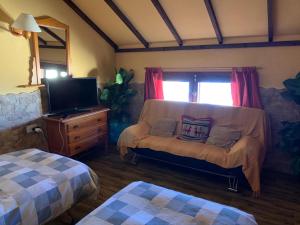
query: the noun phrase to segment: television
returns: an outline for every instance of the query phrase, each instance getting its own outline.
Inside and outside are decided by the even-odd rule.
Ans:
[[[60,79],[48,79],[44,80],[48,95],[48,103],[49,113],[54,114],[65,113],[63,114],[73,113],[77,111],[84,111],[84,110],[98,105],[98,94],[97,83],[96,78],[62,78]]]

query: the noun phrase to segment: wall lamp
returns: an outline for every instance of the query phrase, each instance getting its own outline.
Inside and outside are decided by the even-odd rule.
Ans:
[[[34,32],[41,32],[41,30],[37,23],[36,22],[33,16],[29,14],[21,13],[19,16],[10,27],[10,29],[11,33],[17,36],[23,36],[27,39],[29,39],[31,37],[31,33]]]

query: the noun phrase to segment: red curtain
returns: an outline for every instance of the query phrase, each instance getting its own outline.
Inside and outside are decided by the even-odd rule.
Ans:
[[[234,106],[248,107],[255,108],[262,108],[262,106],[259,91],[259,80],[257,72],[255,67],[248,67],[246,68],[233,68],[232,73],[231,89],[232,93],[233,103]]]
[[[145,79],[144,99],[144,100],[151,99],[164,99],[163,90],[163,72],[161,68],[146,68]]]

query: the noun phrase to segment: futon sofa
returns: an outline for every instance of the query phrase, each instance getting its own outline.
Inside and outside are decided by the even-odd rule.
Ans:
[[[128,154],[129,149],[133,149],[137,152],[146,149],[153,151],[167,153],[175,156],[204,161],[225,169],[229,169],[241,167],[243,172],[253,191],[256,194],[260,192],[260,173],[267,149],[268,141],[268,126],[266,114],[263,110],[251,108],[221,106],[192,103],[157,100],[147,100],[144,105],[138,123],[125,129],[121,134],[118,141],[118,145],[122,159]],[[182,115],[187,115],[196,118],[212,118],[213,123],[212,126],[222,126],[232,128],[241,132],[241,138],[229,149],[227,149],[209,144],[178,139],[181,129],[181,119]],[[163,118],[169,118],[176,119],[178,123],[174,136],[169,137],[165,137],[150,135],[151,128],[158,120]]]

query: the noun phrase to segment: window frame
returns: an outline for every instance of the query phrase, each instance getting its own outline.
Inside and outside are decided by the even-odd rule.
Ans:
[[[201,82],[205,82],[230,83],[231,81],[231,73],[227,71],[227,72],[222,71],[224,72],[219,71],[215,72],[181,72],[176,71],[172,72],[164,72],[163,75],[163,81],[172,81],[189,82],[189,88],[190,86],[189,95],[189,102],[197,102],[198,94],[198,83]]]

